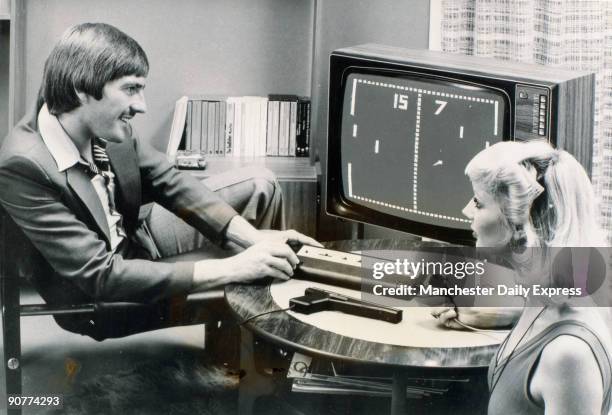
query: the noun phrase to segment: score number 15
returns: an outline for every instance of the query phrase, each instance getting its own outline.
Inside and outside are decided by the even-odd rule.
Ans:
[[[396,109],[403,110],[407,110],[408,108],[408,97],[409,96],[396,93],[394,95],[394,99],[393,108]]]

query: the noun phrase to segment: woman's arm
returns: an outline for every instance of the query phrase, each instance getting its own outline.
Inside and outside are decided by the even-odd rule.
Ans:
[[[588,344],[579,338],[567,335],[563,335],[550,342],[542,351],[541,357],[532,377],[528,389],[534,401],[545,407],[545,414],[566,415],[600,415],[603,402],[603,386],[602,375],[594,355]]]
[[[452,307],[440,307],[436,308],[431,312],[432,316],[438,319],[440,324],[447,327],[457,329],[466,329],[465,325],[476,328],[482,329],[505,328],[513,326],[518,319],[522,311],[523,307]]]

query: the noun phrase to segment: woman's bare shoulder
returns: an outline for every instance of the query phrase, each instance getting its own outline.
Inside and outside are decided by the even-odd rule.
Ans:
[[[596,359],[590,346],[585,340],[569,335],[561,335],[554,339],[544,347],[530,384],[530,393],[536,401],[543,404],[552,413],[570,413],[579,414],[600,413],[603,400],[603,387],[602,376]]]

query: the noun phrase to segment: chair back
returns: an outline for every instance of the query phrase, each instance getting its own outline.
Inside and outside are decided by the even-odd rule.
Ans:
[[[58,275],[2,206],[0,204],[0,304],[10,305],[15,308],[17,315],[23,312],[24,305],[20,307],[19,298],[20,287],[27,285],[33,286],[44,301],[48,309],[70,309],[76,305],[91,304],[93,300],[73,284]],[[63,313],[51,313],[47,311],[42,311],[38,314],[54,314],[55,319],[60,326],[69,331],[83,332],[82,328],[86,325],[87,317],[83,315],[63,315]],[[69,298],[69,303],[58,300]]]
[[[7,213],[0,206],[0,327],[1,331],[0,342],[0,355],[2,359],[2,368],[0,372],[0,377],[4,378],[0,387],[0,398],[5,399],[7,394],[21,394],[21,382],[20,353],[21,346],[20,331],[20,272],[25,270],[15,258],[21,257],[17,253],[22,242],[16,234],[14,240],[11,236],[14,223]],[[20,229],[19,234],[23,235]]]

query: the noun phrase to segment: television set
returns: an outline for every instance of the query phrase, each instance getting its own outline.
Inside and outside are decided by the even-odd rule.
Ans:
[[[363,223],[376,225],[450,243],[472,245],[474,241],[468,220],[460,213],[472,195],[471,185],[463,172],[467,162],[480,150],[499,141],[544,139],[572,153],[590,173],[591,165],[595,77],[593,73],[563,70],[532,64],[525,64],[425,50],[413,50],[372,44],[335,50],[330,56],[327,154],[326,211],[330,215]]]

